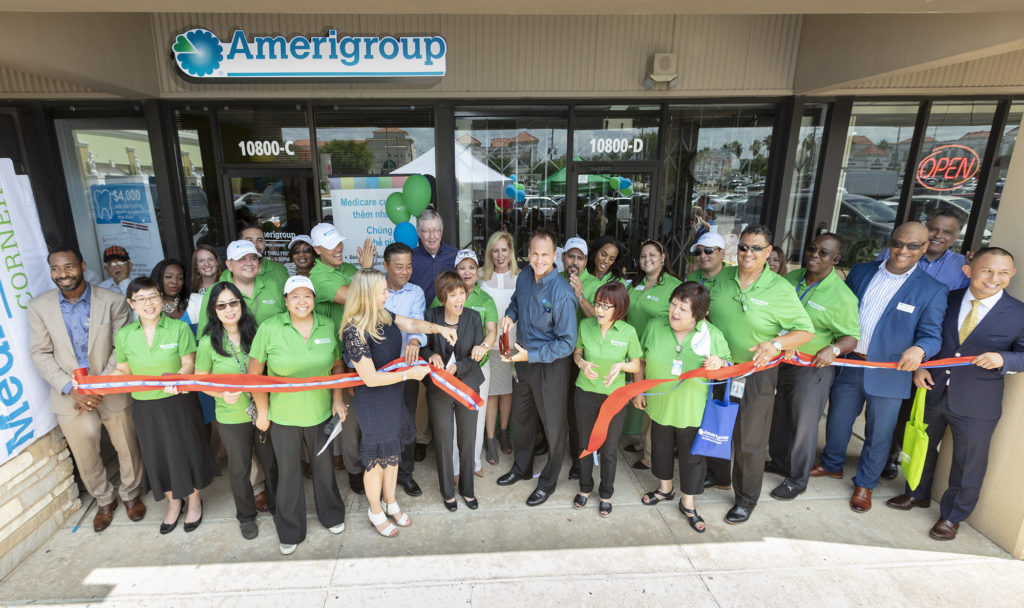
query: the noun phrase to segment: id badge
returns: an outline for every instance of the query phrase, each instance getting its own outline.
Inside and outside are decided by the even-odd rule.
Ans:
[[[730,396],[738,399],[742,399],[744,394],[745,386],[745,378],[737,378],[732,381],[730,392]]]
[[[672,376],[680,376],[683,372],[683,362],[680,360],[674,360],[672,365],[671,372]]]

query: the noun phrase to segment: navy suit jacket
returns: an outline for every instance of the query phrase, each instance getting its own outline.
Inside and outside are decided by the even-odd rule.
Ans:
[[[997,370],[988,370],[972,365],[949,368],[934,368],[930,370],[936,386],[929,391],[926,403],[933,404],[941,398],[943,385],[949,379],[949,408],[953,413],[978,419],[995,420],[1001,416],[1004,381],[1004,374],[1024,371],[1024,303],[1005,293],[961,344],[959,340],[958,314],[967,289],[960,289],[949,293],[947,310],[942,328],[942,345],[937,358],[976,356],[986,352],[998,352],[1003,356],[1004,366]]]
[[[932,277],[919,265],[890,300],[874,329],[866,355],[869,361],[886,362],[897,362],[905,350],[915,345],[921,347],[925,353],[924,359],[932,358],[941,349],[941,327],[947,303],[948,288]],[[863,378],[865,392],[871,396],[905,399],[910,396],[912,373],[892,370],[866,368]],[[847,278],[847,284],[861,301],[870,283],[880,266],[878,262],[867,262],[854,265]]]

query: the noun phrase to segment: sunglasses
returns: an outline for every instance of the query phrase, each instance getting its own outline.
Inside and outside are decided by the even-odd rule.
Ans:
[[[240,299],[233,299],[228,301],[216,303],[215,308],[219,311],[224,311],[229,308],[240,308]]]
[[[926,243],[921,243],[903,242],[895,240],[891,240],[890,243],[891,248],[896,249],[906,249],[910,251],[917,251],[926,245]]]
[[[752,250],[752,251],[756,253],[760,253],[771,246],[749,245],[740,242],[737,246],[737,250],[744,253]]]
[[[718,248],[716,247],[705,247],[697,246],[694,251],[698,255],[714,255]]]

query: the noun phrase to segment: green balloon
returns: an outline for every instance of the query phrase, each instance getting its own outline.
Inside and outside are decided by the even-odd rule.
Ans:
[[[520,191],[525,191],[525,185],[517,182],[516,185],[516,189]]]
[[[413,175],[406,179],[403,188],[404,200],[408,207],[408,213],[414,216],[418,216],[421,212],[427,208],[431,200],[431,188],[429,180],[421,175]]]
[[[612,189],[617,190],[619,189],[620,183],[620,178],[618,177],[612,177],[609,179],[609,183]]]
[[[621,194],[625,196],[631,196],[633,193],[633,189],[634,188],[630,187],[621,191]]]
[[[396,225],[409,221],[411,214],[403,193],[399,192],[394,192],[386,198],[385,208],[388,218]]]

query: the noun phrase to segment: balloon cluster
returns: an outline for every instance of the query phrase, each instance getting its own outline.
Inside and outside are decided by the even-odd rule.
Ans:
[[[610,186],[614,189],[619,191],[624,196],[631,196],[633,193],[632,182],[629,178],[623,177],[612,177],[609,181]]]
[[[431,201],[432,193],[432,188],[429,180],[422,175],[412,175],[406,179],[401,192],[395,192],[386,197],[385,208],[388,217],[395,225],[393,236],[394,242],[402,242],[411,247],[416,247],[418,243],[418,234],[415,226],[410,221],[411,217],[417,216],[425,210]]]
[[[516,175],[510,175],[509,178],[513,183],[505,188],[505,192],[508,197],[518,202],[524,201],[526,197],[525,186],[517,181]]]

